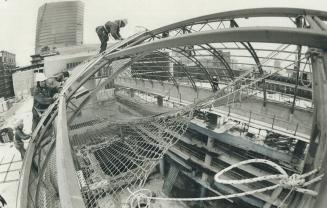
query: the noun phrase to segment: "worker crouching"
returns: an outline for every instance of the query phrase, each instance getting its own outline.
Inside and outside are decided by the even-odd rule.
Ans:
[[[125,27],[127,24],[127,19],[122,19],[124,20],[116,20],[113,22],[110,21],[106,22],[104,26],[100,26],[96,27],[96,32],[100,40],[101,44],[100,49],[100,53],[101,53],[106,50],[107,46],[107,42],[109,41],[109,34],[116,40],[123,40],[123,39],[120,34],[120,28]]]

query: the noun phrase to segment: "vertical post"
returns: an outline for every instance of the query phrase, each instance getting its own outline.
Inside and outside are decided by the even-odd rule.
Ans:
[[[161,96],[157,96],[157,102],[158,106],[163,107],[163,97]]]
[[[131,98],[134,98],[135,94],[135,89],[130,88],[130,94]]]
[[[211,164],[212,160],[212,156],[210,154],[206,153],[205,157],[205,161],[203,162],[206,164],[204,165],[209,167]],[[209,149],[213,148],[214,143],[214,139],[210,137],[208,137],[207,142],[207,148]],[[203,171],[202,176],[201,180],[205,183],[208,183],[208,174],[204,172]],[[200,194],[200,196],[201,198],[206,196],[207,189],[205,187],[201,187]],[[200,207],[203,207],[203,201],[200,202]]]
[[[275,119],[276,115],[274,115],[272,123],[272,128],[273,130]]]
[[[327,169],[327,153],[326,149],[327,145],[327,128],[326,130],[327,122],[327,110],[326,106],[327,100],[327,52],[316,51],[312,48],[309,54],[311,58],[313,77],[313,101],[315,106],[315,110],[313,120],[313,126],[311,135],[309,153],[306,159],[305,171],[309,171],[315,168],[320,168],[321,173],[325,173]],[[321,208],[326,207],[327,201],[327,175],[325,174],[320,182],[309,187],[308,188],[316,190],[319,194],[316,198],[310,197],[303,197],[304,204],[306,202],[306,207]]]
[[[205,162],[204,160],[205,166],[209,166],[211,165],[212,157],[212,156],[207,153],[205,156]],[[210,137],[208,137],[207,142],[207,148],[210,149],[212,148],[214,143],[214,139]],[[202,180],[203,182],[207,182],[208,176],[209,175],[203,172],[202,176]]]
[[[299,83],[300,72],[301,60],[301,56],[302,46],[298,45],[297,48],[297,52],[298,52],[295,60],[296,64],[294,65],[294,69],[296,72],[296,82],[294,90],[294,95],[291,110],[291,114],[295,113],[294,112],[295,104],[297,95],[297,91]],[[299,16],[301,17],[296,18],[296,25],[299,29],[300,28],[303,26],[303,17]]]
[[[164,158],[161,158],[159,161],[159,167],[161,176],[164,177],[165,175],[165,163]]]

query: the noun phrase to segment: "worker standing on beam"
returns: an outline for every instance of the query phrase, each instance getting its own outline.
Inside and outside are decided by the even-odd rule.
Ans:
[[[122,19],[124,20],[116,20],[113,22],[110,21],[106,22],[104,26],[100,26],[96,27],[96,32],[101,42],[100,50],[100,54],[101,53],[106,50],[107,46],[107,43],[109,39],[109,34],[116,40],[123,40],[123,39],[120,34],[120,28],[125,27],[127,24],[127,19]]]

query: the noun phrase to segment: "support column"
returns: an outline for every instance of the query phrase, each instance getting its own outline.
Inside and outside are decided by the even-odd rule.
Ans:
[[[210,154],[206,153],[205,158],[205,162],[204,160],[205,166],[209,167],[211,164],[212,160],[212,156]],[[208,137],[207,141],[207,145],[208,149],[214,148],[213,147],[214,143],[214,139],[210,137]],[[204,183],[208,183],[208,179],[209,175],[205,172],[202,173],[202,177],[201,179]],[[202,186],[200,192],[200,196],[201,198],[206,196],[207,190],[206,188]],[[199,204],[200,207],[203,207],[203,202],[202,200]],[[216,121],[217,123],[217,118]]]
[[[217,127],[217,123],[218,115],[213,113],[208,112],[207,115],[207,128],[212,129],[218,128]]]
[[[132,99],[135,95],[135,89],[131,88],[130,89],[130,95]]]
[[[291,113],[293,116],[295,105],[296,99],[297,97],[299,81],[300,73],[301,59],[301,55],[302,47],[303,46],[299,45],[297,47],[297,53],[298,51],[295,62],[296,64],[294,66],[294,70],[296,74],[296,84],[294,90],[294,95],[291,109]],[[297,18],[296,19],[296,25],[298,28],[302,28],[303,26],[303,17],[299,17]]]
[[[165,163],[164,158],[163,158],[159,160],[159,167],[161,176],[164,177],[165,175]]]
[[[205,162],[204,160],[205,166],[209,166],[211,165],[212,157],[212,156],[207,153],[205,156]],[[208,137],[207,144],[208,149],[211,149],[212,148],[214,143],[214,139],[210,137]],[[202,174],[202,178],[201,180],[206,183],[208,180],[208,174],[204,172]]]
[[[314,124],[312,130],[309,152],[309,155],[306,161],[305,171],[309,171],[314,168],[321,168],[320,173],[326,173],[327,170],[327,153],[326,149],[327,145],[327,107],[326,109],[327,97],[327,53],[322,51],[316,51],[311,48],[310,56],[311,54],[311,58],[313,77],[313,99],[315,107],[314,120],[313,119]],[[316,190],[319,194],[316,198],[310,197],[311,198],[304,197],[301,199],[307,202],[308,207],[318,208],[322,208],[326,207],[327,201],[327,175],[325,174],[321,181],[307,188]]]
[[[158,106],[163,107],[163,97],[161,96],[157,96],[157,102]]]
[[[206,188],[202,186],[200,190],[200,198],[204,198],[206,196],[207,190]],[[202,203],[201,202],[201,204],[202,204]]]

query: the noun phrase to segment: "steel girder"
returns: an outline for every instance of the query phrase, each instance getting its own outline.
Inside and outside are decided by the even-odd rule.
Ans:
[[[259,70],[260,74],[263,74],[263,69],[260,60],[257,55],[257,54],[255,50],[250,42],[241,42],[241,43],[249,52],[253,58]],[[266,84],[264,79],[262,80],[263,90],[263,105],[266,106],[267,95],[266,94]],[[238,28],[239,26],[235,20],[234,19],[229,23],[231,23],[231,27],[236,27]]]
[[[221,61],[221,62],[225,67],[231,79],[234,79],[234,74],[229,64],[220,52],[218,51],[208,43],[206,44],[205,45],[209,48],[205,48],[203,45],[199,45],[200,48],[207,50],[219,60]],[[187,34],[191,33],[191,30],[187,28],[186,29],[186,26],[182,28],[183,34]]]
[[[324,32],[311,30],[307,29],[278,27],[248,27],[246,28],[232,28],[210,31],[194,33],[176,37],[163,39],[138,45],[106,55],[107,60],[108,59],[118,58],[135,54],[146,51],[152,51],[164,48],[171,48],[191,44],[197,45],[209,43],[239,42],[256,42],[275,43],[299,45],[323,49],[327,49],[327,34]]]
[[[212,21],[219,19],[228,19],[254,17],[296,17],[300,15],[308,15],[313,16],[313,19],[322,30],[326,30],[324,25],[319,25],[319,20],[327,21],[327,13],[320,11],[299,9],[281,8],[265,8],[261,9],[251,9],[220,13],[191,19],[163,27],[138,36],[126,44],[129,48],[113,53],[114,49],[105,54],[98,55],[97,60],[92,59],[78,74],[67,81],[62,92],[61,99],[69,99],[76,91],[81,86],[99,69],[106,64],[99,62],[105,59],[115,60],[113,59],[129,56],[148,51],[150,52],[165,47],[176,47],[188,44],[205,44],[211,42],[258,42],[281,43],[307,46],[327,50],[327,37],[326,33],[319,30],[315,30],[294,28],[270,27],[261,27],[235,28],[223,29],[216,31],[199,32],[195,34],[187,34],[182,37],[168,38],[162,40],[141,44],[145,40],[149,38],[153,34],[159,34],[172,28],[182,27],[180,25],[190,25],[197,23]],[[32,164],[33,152],[36,146],[34,142],[42,135],[41,130],[42,124],[46,122],[46,118],[52,113],[56,114],[53,110],[57,103],[51,106],[42,118],[39,124],[33,134],[32,140],[28,149],[21,174],[21,178],[19,182],[18,201],[18,206],[24,208],[28,206],[28,198],[29,178]],[[67,126],[66,122],[58,123],[58,127]],[[63,110],[65,110],[64,106],[58,105]],[[319,119],[325,122],[322,117]],[[63,181],[67,182],[67,178]],[[321,95],[326,94],[322,92]],[[322,106],[320,109],[323,110]]]
[[[183,71],[190,81],[192,86],[193,87],[195,91],[197,91],[197,87],[195,83],[195,82],[190,74],[184,66],[177,60],[171,56],[168,56],[168,57],[171,61],[177,65],[182,68]],[[163,54],[159,49],[157,52]]]
[[[301,60],[301,56],[302,46],[297,46],[297,50],[296,65],[294,65],[294,67],[296,71],[296,84],[294,90],[294,95],[292,103],[291,112],[292,113],[294,112],[295,104],[297,95],[297,91],[299,83],[300,72]],[[301,16],[302,17],[297,17],[295,21],[296,26],[299,28],[303,27],[303,17]]]
[[[141,53],[147,53],[164,48],[178,47],[191,44],[204,44],[208,42],[251,42],[255,41],[260,42],[283,43],[289,43],[297,45],[304,45],[319,48],[327,49],[327,34],[322,32],[303,29],[295,29],[275,27],[264,28],[259,27],[253,28],[232,28],[216,31],[200,32],[196,34],[189,34],[172,38],[163,39],[135,46],[109,54],[103,55],[103,59],[112,60]],[[95,66],[90,68],[80,77],[80,80],[88,80],[101,66],[99,67]],[[70,92],[76,91],[78,89],[71,89]],[[88,72],[88,71],[92,71],[92,73]],[[115,77],[111,77],[113,80]]]
[[[80,104],[71,117],[67,120],[69,125],[72,122],[75,117],[83,107],[84,106],[86,105],[93,96],[95,96],[98,91],[107,84],[112,81],[121,73],[127,68],[133,64],[136,61],[142,58],[149,53],[145,52],[138,55],[133,59],[132,60],[125,64],[116,71],[109,77],[97,86],[93,91],[89,93],[86,97]]]
[[[166,33],[172,30],[183,28],[187,26],[191,26],[197,24],[204,24],[211,22],[215,22],[225,20],[230,20],[239,18],[262,17],[282,17],[295,18],[299,16],[303,16],[307,15],[314,16],[314,19],[318,21],[320,20],[327,21],[327,12],[323,11],[315,10],[304,9],[294,8],[282,8],[276,7],[274,8],[260,8],[237,10],[217,13],[193,18],[175,23],[165,26],[159,28],[151,31],[147,31],[142,38],[135,42],[130,45],[131,46],[136,45],[148,39],[158,37],[159,39],[159,34]]]
[[[200,68],[207,78],[213,90],[215,89],[213,82],[213,80],[210,74],[207,70],[198,59],[194,57],[189,55],[186,50],[178,47],[175,48],[177,49],[170,49],[173,51],[183,55],[184,56],[191,61]]]
[[[163,32],[184,26],[192,25],[195,23],[200,23],[212,21],[223,20],[227,20],[240,18],[261,17],[294,17],[294,18],[299,16],[304,15],[316,16],[325,22],[327,19],[327,12],[316,10],[303,9],[295,8],[281,8],[275,7],[277,8],[263,8],[247,9],[230,11],[217,13],[203,16],[194,18],[168,25],[151,31],[151,34],[159,34]]]
[[[223,56],[222,54],[209,44],[205,44],[208,48],[203,47],[205,46],[200,45],[201,48],[208,50],[208,52],[209,52],[219,60],[221,61],[221,62],[225,67],[228,73],[230,78],[233,80],[234,78],[234,74],[232,70],[232,69],[229,64]]]
[[[103,58],[108,60],[112,60],[130,56],[137,54],[152,53],[150,52],[164,48],[180,47],[184,45],[195,44],[204,44],[208,42],[251,42],[255,41],[260,42],[283,43],[289,43],[297,45],[304,45],[319,48],[327,49],[327,34],[322,32],[303,29],[295,29],[274,27],[262,28],[257,27],[253,28],[232,28],[216,31],[200,32],[196,34],[189,34],[172,38],[168,38],[155,41],[132,47],[109,54],[104,55]],[[99,68],[99,67],[94,66],[85,71],[84,76],[80,77],[81,80],[86,80],[92,76]],[[114,79],[118,75],[117,73],[109,79]],[[69,91],[77,91],[73,89]],[[89,70],[93,73],[88,72]]]

